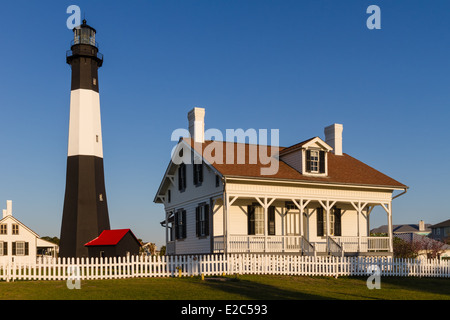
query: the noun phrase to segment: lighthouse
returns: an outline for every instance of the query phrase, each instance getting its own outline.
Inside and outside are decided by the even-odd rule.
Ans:
[[[88,251],[84,245],[101,234],[105,230],[109,230],[110,226],[106,195],[104,173],[99,88],[98,69],[103,65],[103,55],[99,52],[96,40],[96,30],[85,23],[84,19],[82,25],[73,29],[74,35],[71,45],[71,49],[66,54],[66,61],[71,67],[72,76],[71,80],[70,111],[65,197],[64,201],[60,240],[60,257],[88,257]]]

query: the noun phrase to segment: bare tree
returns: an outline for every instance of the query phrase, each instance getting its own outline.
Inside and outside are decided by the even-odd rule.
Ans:
[[[405,240],[398,237],[394,237],[394,256],[398,258],[415,258],[419,255],[419,251],[421,250],[423,246],[421,242],[415,240],[411,241],[405,241]]]
[[[439,258],[442,253],[444,252],[447,245],[443,242],[429,238],[425,237],[424,236],[420,242],[421,246],[421,250],[425,251],[426,254],[428,259],[432,259]]]

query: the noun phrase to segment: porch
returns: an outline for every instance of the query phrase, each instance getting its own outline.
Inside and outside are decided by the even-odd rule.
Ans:
[[[215,230],[212,241],[212,253],[288,253],[314,256],[319,255],[349,256],[354,255],[392,255],[393,251],[392,234],[392,227],[391,194],[379,200],[374,199],[342,198],[337,199],[313,197],[298,198],[281,195],[269,195],[261,196],[255,195],[230,193],[214,200],[213,210]],[[376,206],[383,208],[386,214],[389,229],[388,236],[374,236],[370,234],[370,214]]]

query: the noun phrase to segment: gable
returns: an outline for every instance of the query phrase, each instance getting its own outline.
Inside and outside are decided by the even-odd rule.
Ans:
[[[188,166],[192,165],[192,163],[202,163],[210,170],[216,175],[221,176],[221,173],[209,163],[208,158],[203,157],[202,154],[197,152],[185,139],[181,139],[179,143],[175,146],[172,153],[171,158],[166,170],[154,199],[154,203],[164,203],[167,191],[171,186],[176,187],[177,185],[177,172],[179,167],[181,163],[185,163]]]
[[[0,220],[0,224],[5,224],[3,223],[10,224],[18,224],[19,226],[19,235],[20,233],[20,228],[21,228],[27,232],[38,238],[39,238],[39,235],[35,232],[29,228],[12,215],[9,215]]]
[[[315,149],[322,150],[328,152],[333,150],[333,148],[326,143],[321,139],[318,137],[316,137],[310,140],[306,143],[302,145],[302,149]]]
[[[280,152],[280,157],[283,157],[288,154],[294,152],[298,152],[303,149],[307,149],[311,148],[323,150],[328,152],[333,150],[334,149],[330,146],[320,138],[318,137],[314,137],[307,140],[301,142],[289,147],[284,148]]]

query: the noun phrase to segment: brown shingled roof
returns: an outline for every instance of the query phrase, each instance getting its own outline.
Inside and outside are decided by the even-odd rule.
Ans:
[[[328,176],[324,177],[304,175],[284,162],[280,160],[278,171],[273,175],[261,175],[261,168],[270,168],[270,164],[263,164],[259,162],[259,157],[256,157],[258,161],[254,164],[249,164],[249,150],[257,151],[260,146],[256,145],[232,142],[212,141],[206,141],[202,144],[195,144],[194,148],[198,153],[202,153],[205,160],[209,162],[214,168],[224,176],[286,180],[309,182],[346,184],[355,185],[380,186],[399,188],[407,188],[407,186],[395,180],[345,153],[341,157],[328,152]],[[235,160],[232,164],[227,164],[224,156],[221,164],[216,161],[212,161],[216,155],[212,153],[212,158],[207,156],[213,147],[223,148],[223,156],[228,148],[233,148]],[[267,146],[267,155],[273,154],[275,158],[284,150],[290,149],[295,146],[296,148],[312,139],[310,139],[288,148]],[[238,147],[245,149],[245,164],[238,164],[236,159]],[[193,148],[193,143],[191,139],[187,138],[182,139]],[[205,154],[205,147],[209,152]]]

